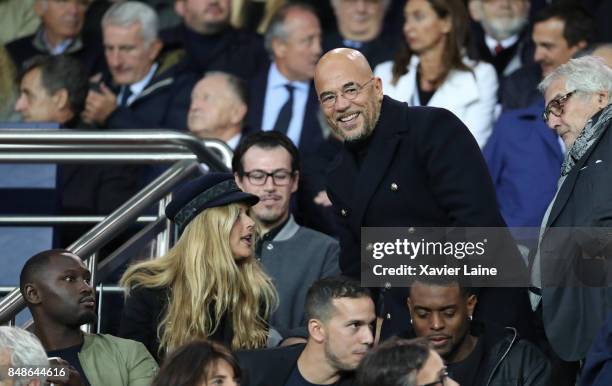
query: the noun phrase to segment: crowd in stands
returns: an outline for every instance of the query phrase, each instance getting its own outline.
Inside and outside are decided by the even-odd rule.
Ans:
[[[0,123],[51,124],[61,130],[165,129],[189,133],[200,140],[217,139],[233,150],[231,173],[218,173],[201,163],[197,177],[178,187],[164,212],[176,231],[176,241],[167,253],[150,260],[131,262],[118,281],[126,292],[123,308],[114,313],[119,325],[117,335],[84,333],[80,326],[96,322],[96,298],[90,272],[80,257],[65,249],[89,228],[78,225],[57,228],[56,247],[30,257],[21,271],[19,287],[33,318],[32,332],[0,326],[0,385],[14,380],[5,370],[11,367],[55,367],[67,370],[64,376],[37,374],[14,385],[228,385],[289,386],[328,385],[391,386],[612,385],[612,283],[562,288],[550,285],[550,276],[562,277],[575,266],[557,263],[574,252],[596,257],[611,251],[589,235],[579,234],[554,244],[551,227],[612,227],[612,104],[612,41],[610,0],[170,0],[142,1],[76,0],[0,0]],[[530,288],[472,288],[461,280],[419,279],[408,288],[367,288],[361,284],[361,227],[433,227],[509,227],[519,246],[508,253],[508,262],[529,272]],[[58,165],[54,193],[0,188],[1,210],[11,214],[23,208],[47,214],[108,215],[142,188],[157,170],[143,165]]]

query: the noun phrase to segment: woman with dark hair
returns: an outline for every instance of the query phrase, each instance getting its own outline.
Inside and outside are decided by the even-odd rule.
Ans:
[[[181,346],[167,358],[151,386],[238,386],[241,375],[241,371],[237,361],[231,352],[222,345],[204,340],[197,340]]]
[[[268,319],[277,302],[277,294],[273,284],[253,255],[253,250],[258,234],[256,225],[249,215],[249,207],[260,201],[258,197],[244,192],[238,188],[231,173],[211,173],[192,181],[181,188],[166,209],[166,216],[178,226],[179,240],[163,257],[130,265],[119,282],[126,290],[126,300],[120,326],[120,337],[141,341],[158,360],[178,347],[195,339],[208,339],[222,342],[234,350],[266,347],[269,333]]]
[[[459,386],[448,374],[443,361],[439,354],[434,350],[426,339],[420,338],[410,340],[393,338],[382,343],[368,352],[357,369],[357,386]]]
[[[488,63],[472,61],[466,57],[465,50],[469,21],[466,8],[461,0],[408,0],[405,5],[404,44],[394,61],[383,62],[375,68],[375,75],[382,79],[384,93],[395,99],[407,102],[412,106],[429,106],[446,108],[455,114],[471,131],[480,147],[484,146],[491,133],[495,117],[495,108],[497,101],[498,80],[494,67]]]

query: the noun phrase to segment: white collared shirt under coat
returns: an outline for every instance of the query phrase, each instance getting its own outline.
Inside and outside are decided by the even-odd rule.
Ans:
[[[495,107],[497,103],[498,80],[494,67],[486,62],[476,62],[464,57],[463,62],[473,69],[473,73],[454,69],[450,71],[446,79],[435,92],[426,106],[446,108],[456,115],[469,129],[474,136],[480,148],[483,148],[492,131],[495,118]],[[400,77],[396,85],[391,85],[393,61],[389,61],[379,64],[374,71],[375,75],[382,79],[383,93],[394,99],[405,102],[411,105],[415,105],[414,100],[418,100],[418,90],[416,86],[416,74],[419,61],[418,56],[413,55],[406,74]]]

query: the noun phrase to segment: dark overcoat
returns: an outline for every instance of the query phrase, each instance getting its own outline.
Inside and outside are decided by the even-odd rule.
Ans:
[[[343,148],[328,173],[327,191],[337,214],[341,249],[340,262],[341,271],[348,276],[360,278],[360,245],[361,227],[505,227],[504,222],[498,210],[495,193],[486,165],[475,140],[465,125],[448,110],[430,107],[412,107],[384,96],[379,119],[374,129],[361,168],[347,147]],[[525,290],[516,288],[487,288],[480,291],[476,317],[504,325],[518,327],[521,332],[527,333],[527,325],[522,322],[528,319],[529,307]],[[393,334],[406,329],[410,319],[406,305],[407,290],[397,289],[384,299],[387,334]],[[520,270],[523,263],[518,256],[512,263]]]

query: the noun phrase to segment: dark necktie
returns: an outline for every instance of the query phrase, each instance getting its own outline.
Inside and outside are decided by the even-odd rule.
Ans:
[[[130,86],[123,86],[122,91],[121,99],[120,102],[120,106],[123,107],[127,107],[128,105],[128,100],[132,94],[132,92]]]
[[[503,50],[504,48],[499,42],[495,47],[494,49],[495,53],[495,55],[499,55]]]
[[[286,134],[292,117],[293,103],[293,92],[295,87],[290,84],[286,84],[284,87],[286,88],[289,94],[289,97],[285,104],[281,108],[274,126],[272,130]]]

